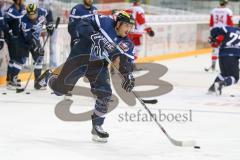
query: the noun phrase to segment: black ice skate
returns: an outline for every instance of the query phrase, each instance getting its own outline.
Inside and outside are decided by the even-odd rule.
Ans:
[[[109,135],[108,133],[104,131],[101,125],[95,125],[95,121],[93,117],[95,116],[92,116],[92,132],[91,130],[92,136],[93,134],[92,140],[96,142],[106,143],[108,139]]]
[[[216,93],[215,84],[212,84],[208,90],[208,94],[211,94]]]
[[[47,70],[36,80],[35,80],[34,84],[34,88],[37,90],[42,89],[46,89],[48,78],[52,75],[52,71],[51,70]]]
[[[222,89],[224,85],[224,81],[220,81],[218,82],[214,82],[216,83],[212,84],[208,90],[208,94],[212,94],[215,93],[217,95],[221,95],[222,93]]]
[[[21,88],[21,80],[16,78],[18,77],[16,76],[14,77],[10,80],[7,82],[7,89],[11,90],[15,90],[19,88]]]

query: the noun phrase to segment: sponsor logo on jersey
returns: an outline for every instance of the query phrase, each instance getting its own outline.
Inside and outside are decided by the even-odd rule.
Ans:
[[[119,45],[121,49],[125,52],[129,51],[129,46],[128,42],[120,42]]]

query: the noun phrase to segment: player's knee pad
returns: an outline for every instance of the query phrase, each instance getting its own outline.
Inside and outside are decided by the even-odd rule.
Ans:
[[[54,94],[58,96],[61,96],[65,94],[57,88],[59,87],[56,86],[57,82],[58,75],[53,75],[49,77],[48,81],[48,85],[51,90],[53,90]]]

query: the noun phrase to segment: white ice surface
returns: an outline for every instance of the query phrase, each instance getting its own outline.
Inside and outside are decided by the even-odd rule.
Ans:
[[[30,95],[22,94],[17,94],[8,90],[6,95],[0,95],[0,160],[90,160],[148,160],[152,159],[171,160],[240,160],[240,92],[238,84],[229,88],[225,88],[221,97],[213,95],[206,95],[207,90],[217,73],[205,73],[202,68],[209,66],[209,56],[199,56],[166,61],[160,62],[168,67],[169,71],[162,79],[166,80],[174,85],[174,90],[168,94],[157,98],[159,103],[155,105],[147,105],[153,112],[159,109],[167,113],[178,113],[187,112],[190,108],[192,111],[192,122],[180,123],[160,122],[173,138],[180,140],[196,140],[202,149],[198,150],[191,148],[182,148],[173,146],[154,122],[119,122],[119,115],[126,112],[131,113],[136,113],[140,108],[142,113],[146,112],[139,103],[134,107],[129,107],[121,101],[118,108],[108,114],[104,127],[110,134],[109,142],[105,144],[98,144],[91,141],[91,122],[68,122],[62,121],[56,117],[54,112],[55,106],[62,98],[52,95],[50,90],[44,91],[34,91],[30,85]],[[92,109],[94,105],[94,100],[84,97],[74,97],[73,112],[79,112]],[[0,87],[0,93],[6,92],[6,88]],[[231,97],[232,93],[236,97]]]

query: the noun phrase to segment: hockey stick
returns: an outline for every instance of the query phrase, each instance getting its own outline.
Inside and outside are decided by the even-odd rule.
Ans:
[[[57,17],[55,25],[55,29],[57,29],[60,22],[60,17]],[[46,39],[43,45],[43,49],[45,46],[47,41],[50,36],[50,34],[48,34]]]
[[[37,63],[35,63],[32,67],[30,72],[31,72],[27,80],[27,82],[23,88],[18,88],[16,89],[16,93],[20,93],[25,91],[29,83],[32,76],[33,71]],[[60,17],[57,17],[57,19],[55,24],[55,28],[56,30],[60,22]],[[42,48],[44,48],[46,44],[46,43],[48,40],[50,36],[50,34],[48,34],[46,40],[45,40]]]
[[[130,92],[138,99],[138,100],[149,114],[154,121],[166,136],[170,141],[173,145],[181,147],[192,147],[197,148],[200,146],[196,146],[196,142],[194,141],[182,141],[173,139],[167,132],[162,125],[158,122],[156,118],[150,110],[146,105],[142,99],[133,91]],[[124,77],[121,73],[117,68],[115,64],[109,59],[107,55],[104,55],[106,60],[107,60],[109,64],[111,64],[118,73],[122,80],[124,80]]]
[[[33,70],[35,67],[36,63],[35,62],[34,66],[32,66],[29,77],[28,76],[27,82],[24,87],[25,88],[18,88],[16,89],[16,93],[20,93],[25,91],[29,83],[32,76]]]
[[[211,66],[209,68],[205,68],[203,69],[207,72],[213,67]]]
[[[142,99],[143,102],[146,103],[150,104],[154,104],[158,103],[158,100],[157,99],[147,100]]]
[[[27,82],[23,88],[18,88],[16,89],[16,93],[20,93],[25,91],[29,83],[32,76],[32,74],[34,71],[34,69],[37,64],[36,62],[31,68],[29,78],[28,76]],[[40,57],[35,61],[37,62]],[[47,39],[46,40],[47,42]],[[46,44],[46,43],[45,42],[45,44]],[[44,49],[44,46],[43,47]]]

